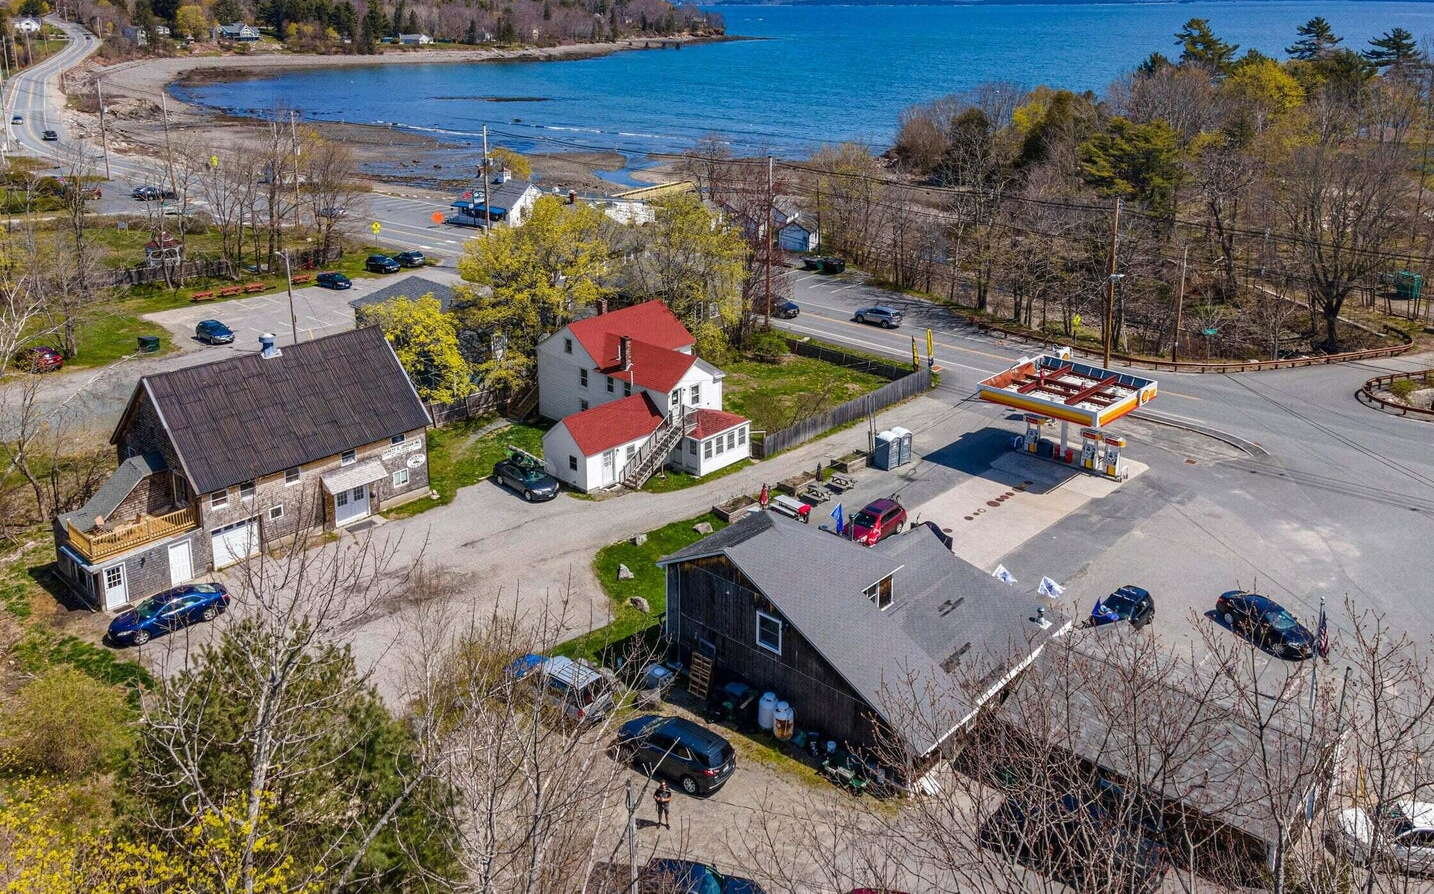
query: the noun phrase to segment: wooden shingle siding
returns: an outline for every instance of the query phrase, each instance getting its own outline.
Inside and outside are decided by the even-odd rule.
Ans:
[[[857,746],[874,743],[875,732],[870,709],[829,664],[725,556],[718,555],[669,566],[669,595],[677,587],[677,606],[669,615],[669,636],[685,659],[701,639],[716,646],[717,678],[735,674],[762,691],[771,691],[794,707],[797,728],[818,730],[825,736]],[[783,619],[780,657],[756,642],[757,611]]]

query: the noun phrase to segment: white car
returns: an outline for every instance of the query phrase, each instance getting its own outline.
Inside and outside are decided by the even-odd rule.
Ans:
[[[1339,845],[1353,858],[1362,862],[1375,861],[1402,872],[1423,874],[1434,872],[1434,803],[1407,800],[1389,804],[1372,814],[1361,807],[1344,808],[1336,816],[1336,826]]]

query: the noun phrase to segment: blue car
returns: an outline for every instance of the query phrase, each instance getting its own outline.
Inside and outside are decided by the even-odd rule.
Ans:
[[[316,284],[322,287],[337,290],[343,290],[352,288],[352,283],[349,277],[341,273],[335,272],[326,272],[318,274],[316,278]]]
[[[233,343],[235,337],[234,333],[224,324],[217,320],[210,319],[199,322],[195,330],[195,336],[197,340],[212,345]]]
[[[152,596],[116,617],[108,627],[107,638],[114,645],[142,645],[154,637],[198,621],[210,621],[226,610],[231,596],[221,584],[198,583],[179,586]]]
[[[1132,585],[1125,585],[1095,603],[1091,613],[1090,626],[1097,626],[1124,621],[1128,622],[1136,629],[1141,629],[1152,620],[1155,612],[1154,600],[1146,589]]]
[[[725,876],[706,864],[680,859],[655,858],[651,860],[641,872],[639,880],[638,891],[642,894],[726,894],[765,894],[765,890],[756,882],[750,879],[733,876]]]

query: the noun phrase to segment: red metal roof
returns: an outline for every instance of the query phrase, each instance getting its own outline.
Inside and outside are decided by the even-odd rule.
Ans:
[[[562,422],[584,456],[590,456],[649,435],[658,427],[665,415],[643,392],[565,417]]]
[[[678,318],[659,299],[573,322],[569,325],[569,329],[601,369],[616,365],[618,337],[626,335],[660,348],[671,350],[693,346],[694,339]]]
[[[696,427],[689,436],[695,440],[699,440],[733,428],[748,421],[746,417],[724,411],[708,409],[700,409],[695,412]]]

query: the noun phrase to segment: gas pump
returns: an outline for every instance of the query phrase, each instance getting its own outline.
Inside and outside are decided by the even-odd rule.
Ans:
[[[1120,457],[1121,451],[1126,444],[1126,440],[1123,436],[1113,435],[1107,435],[1104,439],[1105,448],[1104,455],[1104,464],[1105,474],[1114,478],[1121,478]]]
[[[1101,468],[1103,457],[1103,448],[1104,444],[1102,434],[1099,429],[1082,428],[1081,432],[1082,440],[1082,456],[1081,461],[1082,467],[1088,470],[1097,471]]]
[[[1026,431],[1023,444],[1027,452],[1034,454],[1038,453],[1042,426],[1046,421],[1045,417],[1034,414],[1026,414],[1024,418],[1026,423]]]

